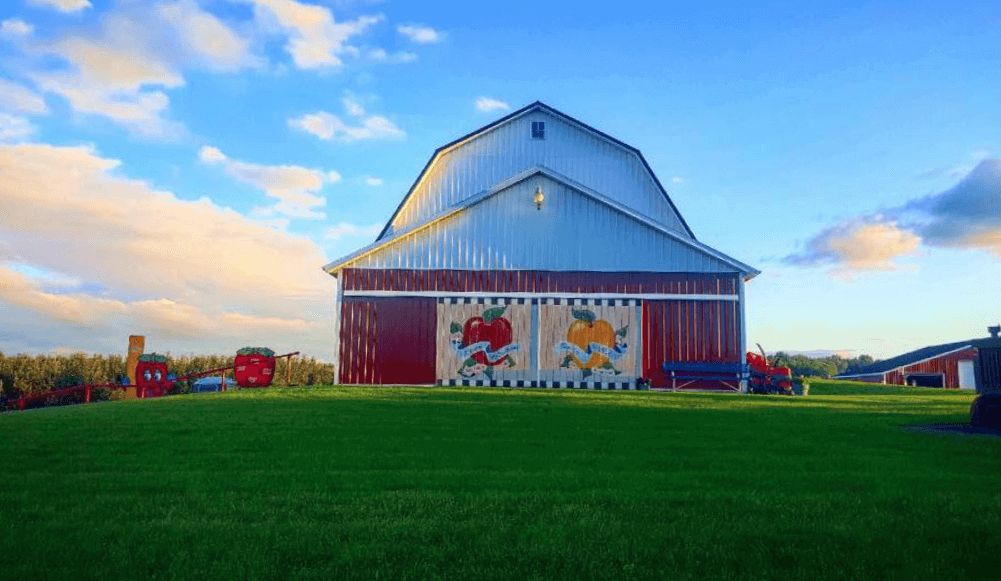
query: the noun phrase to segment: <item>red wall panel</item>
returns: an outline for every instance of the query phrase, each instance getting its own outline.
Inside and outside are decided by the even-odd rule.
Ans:
[[[668,300],[664,301],[643,301],[643,372],[645,377],[650,378],[652,387],[670,387],[670,379],[661,371],[661,365],[666,361],[687,362],[741,362],[738,306],[736,301],[705,301]],[[718,382],[705,382],[705,386],[697,383],[689,387],[718,387]]]
[[[679,273],[514,271],[429,270],[423,271],[392,269],[383,270],[369,269],[344,269],[341,274],[345,290],[485,292],[550,292],[583,293],[608,292],[682,294],[737,294],[738,273]]]
[[[345,297],[341,308],[342,315],[340,361],[340,382],[348,384],[435,384],[436,326],[436,302],[434,298],[412,297],[388,298],[363,298]]]

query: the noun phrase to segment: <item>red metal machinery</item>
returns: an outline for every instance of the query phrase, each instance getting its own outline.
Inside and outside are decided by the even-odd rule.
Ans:
[[[756,344],[762,353],[747,352],[747,361],[750,369],[748,392],[758,394],[776,394],[793,395],[791,376],[791,369],[787,367],[775,367],[768,360],[763,349],[760,344]]]
[[[168,379],[167,357],[154,353],[140,356],[136,369],[136,395],[141,399],[164,396],[178,382],[219,373],[222,377],[222,389],[225,390],[225,373],[233,370],[239,384],[242,377],[249,383],[248,387],[268,387],[272,382],[276,359],[289,358],[287,369],[287,383],[291,384],[291,358],[300,352],[294,352],[274,357],[271,349],[257,348],[247,348],[251,351],[238,354],[234,365],[193,373],[174,379]],[[101,388],[123,389],[128,386],[109,383],[80,385],[28,395],[23,393],[6,404],[11,407],[22,410],[34,403],[56,397],[75,396],[84,403],[90,403],[93,388]]]

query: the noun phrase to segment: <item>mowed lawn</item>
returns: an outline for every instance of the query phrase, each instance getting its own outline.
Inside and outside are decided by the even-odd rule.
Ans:
[[[904,425],[967,421],[973,393],[819,382],[808,397],[458,388],[329,387],[249,390],[37,410],[0,416],[0,527],[4,545],[0,578],[6,579],[894,579],[997,579],[1001,574],[1001,438],[910,431]]]

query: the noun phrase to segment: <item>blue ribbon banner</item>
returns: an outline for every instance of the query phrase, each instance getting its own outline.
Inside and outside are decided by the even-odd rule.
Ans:
[[[483,341],[464,347],[459,347],[453,343],[453,347],[460,358],[464,360],[479,352],[485,353],[488,361],[496,361],[509,354],[520,352],[520,344],[511,343],[495,351],[491,350],[488,341]]]
[[[616,361],[626,354],[627,346],[612,348],[596,342],[591,342],[586,351],[581,349],[578,345],[567,342],[560,342],[554,346],[556,353],[559,355],[570,353],[574,355],[582,362],[588,361],[593,353],[599,353],[606,356],[612,361]]]

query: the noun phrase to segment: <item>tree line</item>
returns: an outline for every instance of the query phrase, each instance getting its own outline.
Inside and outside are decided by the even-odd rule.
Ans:
[[[865,354],[852,358],[845,358],[835,354],[818,358],[812,358],[805,355],[791,355],[782,351],[769,356],[769,362],[776,366],[783,367],[790,367],[793,376],[806,376],[829,377],[839,374],[857,372],[861,369],[876,362],[874,358]]]

